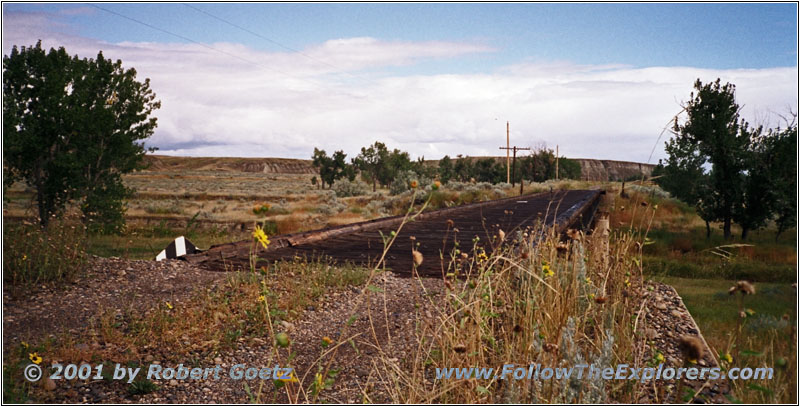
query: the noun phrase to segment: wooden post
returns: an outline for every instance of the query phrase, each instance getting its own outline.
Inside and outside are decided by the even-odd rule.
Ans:
[[[507,144],[506,148],[507,154],[507,183],[511,182],[510,181],[510,172],[509,163],[510,143],[510,126],[508,120],[507,122]]]
[[[511,177],[512,188],[515,184],[515,178],[516,160],[516,156],[517,148],[515,145],[513,148],[513,152],[512,171],[512,179]]]

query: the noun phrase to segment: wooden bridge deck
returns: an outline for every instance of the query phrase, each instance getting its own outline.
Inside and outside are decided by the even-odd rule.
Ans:
[[[470,204],[423,213],[403,226],[385,258],[386,267],[401,275],[409,275],[412,270],[412,245],[418,245],[417,249],[424,257],[424,261],[416,270],[422,275],[441,275],[440,253],[449,253],[458,241],[462,250],[469,251],[472,247],[472,239],[479,236],[479,245],[490,251],[489,243],[501,228],[509,239],[518,231],[532,228],[540,221],[552,226],[554,221],[559,232],[580,222],[586,224],[594,213],[601,191],[593,190],[574,190],[549,192]],[[381,232],[386,236],[397,230],[402,222],[403,216],[396,216],[306,232],[270,237],[271,243],[267,250],[259,248],[258,257],[270,261],[300,257],[326,257],[339,262],[354,262],[360,264],[374,264],[384,250]],[[187,260],[204,268],[222,271],[228,269],[248,268],[252,240],[213,246],[204,252],[187,256]]]

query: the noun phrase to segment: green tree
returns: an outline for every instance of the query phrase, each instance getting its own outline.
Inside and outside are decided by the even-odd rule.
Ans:
[[[143,156],[148,151],[142,141],[151,136],[156,128],[156,117],[149,117],[160,105],[150,87],[148,78],[143,83],[136,80],[136,70],[123,68],[120,60],[114,62],[104,58],[101,51],[94,60],[69,56],[63,47],[45,52],[39,41],[35,46],[18,48],[14,46],[10,54],[3,57],[3,109],[4,187],[21,179],[36,189],[36,199],[41,224],[45,227],[51,217],[61,212],[69,202],[77,201],[89,226],[107,231],[117,231],[124,225],[124,200],[132,192],[122,184],[121,175],[143,167]]]
[[[741,204],[735,206],[734,215],[734,221],[741,226],[741,239],[746,241],[749,231],[763,228],[772,216],[772,204],[778,192],[773,189],[774,184],[771,180],[773,153],[766,140],[767,135],[762,134],[763,130],[761,127],[753,129],[742,128],[742,132],[749,134],[749,140],[744,157],[746,170],[742,176],[743,182]]]
[[[706,222],[717,221],[723,222],[723,232],[726,239],[731,238],[731,227],[738,206],[742,203],[747,150],[750,138],[750,133],[744,120],[739,120],[739,107],[735,100],[735,86],[728,83],[721,85],[719,79],[712,83],[704,84],[698,79],[694,86],[696,90],[684,107],[688,117],[683,124],[675,122],[673,142],[677,144],[675,150],[684,154],[698,154],[697,158],[708,177],[702,177],[705,182],[698,190],[701,194],[700,202],[703,209],[700,214]],[[710,171],[705,171],[706,166],[710,166]]]
[[[772,163],[770,177],[774,193],[772,202],[777,231],[775,237],[777,241],[781,233],[792,227],[796,227],[797,223],[797,130],[796,113],[785,130],[777,129],[766,140]]]
[[[455,173],[453,165],[451,158],[447,154],[438,162],[438,174],[439,180],[443,183],[447,183],[451,179],[455,177]]]
[[[335,175],[334,170],[333,159],[327,155],[326,150],[321,150],[315,147],[312,157],[312,165],[319,170],[320,182],[320,186],[324,189],[326,182],[330,187],[333,184]]]
[[[378,176],[382,162],[382,158],[388,156],[388,151],[385,144],[376,141],[374,144],[368,147],[362,147],[359,155],[354,159],[353,164],[361,173],[365,180],[371,183],[373,188],[373,192],[376,191]]]

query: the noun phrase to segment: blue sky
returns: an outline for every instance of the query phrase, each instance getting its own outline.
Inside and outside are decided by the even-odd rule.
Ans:
[[[417,155],[485,154],[491,151],[479,141],[494,130],[490,117],[514,121],[514,126],[529,143],[566,144],[567,154],[643,161],[660,130],[688,96],[694,78],[739,80],[737,88],[754,115],[768,121],[770,114],[797,107],[797,5],[792,3],[626,4],[244,4],[101,4],[97,5],[237,56],[238,60],[85,4],[3,4],[4,55],[12,44],[23,45],[44,37],[47,46],[65,45],[70,52],[92,57],[99,49],[130,62],[162,87],[154,89],[166,106],[159,114],[160,125],[153,142],[167,153],[196,155],[214,151],[237,155],[268,154],[305,157],[315,143],[334,150],[342,138],[321,133],[342,125],[339,135],[359,125],[371,132],[368,138],[383,137]],[[186,89],[174,83],[175,75],[189,71],[197,74],[193,82],[224,83],[209,65],[227,64],[234,75],[271,81],[258,93],[288,91],[282,97],[254,97],[244,110],[260,106],[267,112],[237,131],[263,133],[259,139],[229,135],[243,144],[295,136],[297,146],[219,149],[220,139],[211,134],[186,135],[181,125],[194,110],[229,111],[231,121],[243,114],[226,105],[211,106],[226,91]],[[581,130],[560,131],[557,123],[543,123],[550,109],[582,111],[596,107],[611,96],[621,103],[619,117],[611,117],[601,132],[596,124]],[[271,132],[263,129],[286,115],[301,120],[328,120],[326,124],[288,127]],[[642,101],[653,101],[653,110],[640,112],[651,119],[638,125],[623,124],[631,106],[640,106]],[[406,114],[406,120],[388,120],[395,128],[358,118],[357,112],[367,110],[379,115]],[[631,148],[592,149],[585,146],[593,138],[620,140]],[[192,58],[174,61],[174,72],[164,66],[171,54],[190,53]],[[230,26],[196,9],[230,21],[260,36]],[[241,81],[228,83],[231,89],[256,89]],[[325,99],[312,107],[299,101],[310,97]],[[356,150],[362,138],[355,137],[345,148]],[[186,148],[193,144],[218,147],[206,150]],[[441,116],[419,117],[439,108]],[[470,140],[463,149],[451,140]],[[453,128],[469,136],[441,132]],[[189,109],[202,98],[209,104]],[[431,98],[412,96],[430,92]],[[378,101],[371,99],[377,94],[386,95]]]

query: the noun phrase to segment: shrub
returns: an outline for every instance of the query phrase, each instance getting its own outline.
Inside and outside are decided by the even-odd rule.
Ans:
[[[15,285],[29,285],[73,279],[81,271],[87,260],[86,251],[87,235],[85,226],[76,220],[70,219],[53,218],[46,228],[26,221],[20,224],[5,223],[3,241],[3,281]]]
[[[364,195],[369,192],[369,186],[365,183],[359,180],[354,181],[350,181],[345,179],[340,179],[335,182],[332,188],[337,197],[348,197]]]
[[[424,188],[431,184],[431,180],[425,177],[419,175],[415,172],[411,170],[407,170],[399,173],[392,182],[390,186],[390,195],[398,195],[403,193],[412,189],[412,184],[416,182],[416,188]]]

